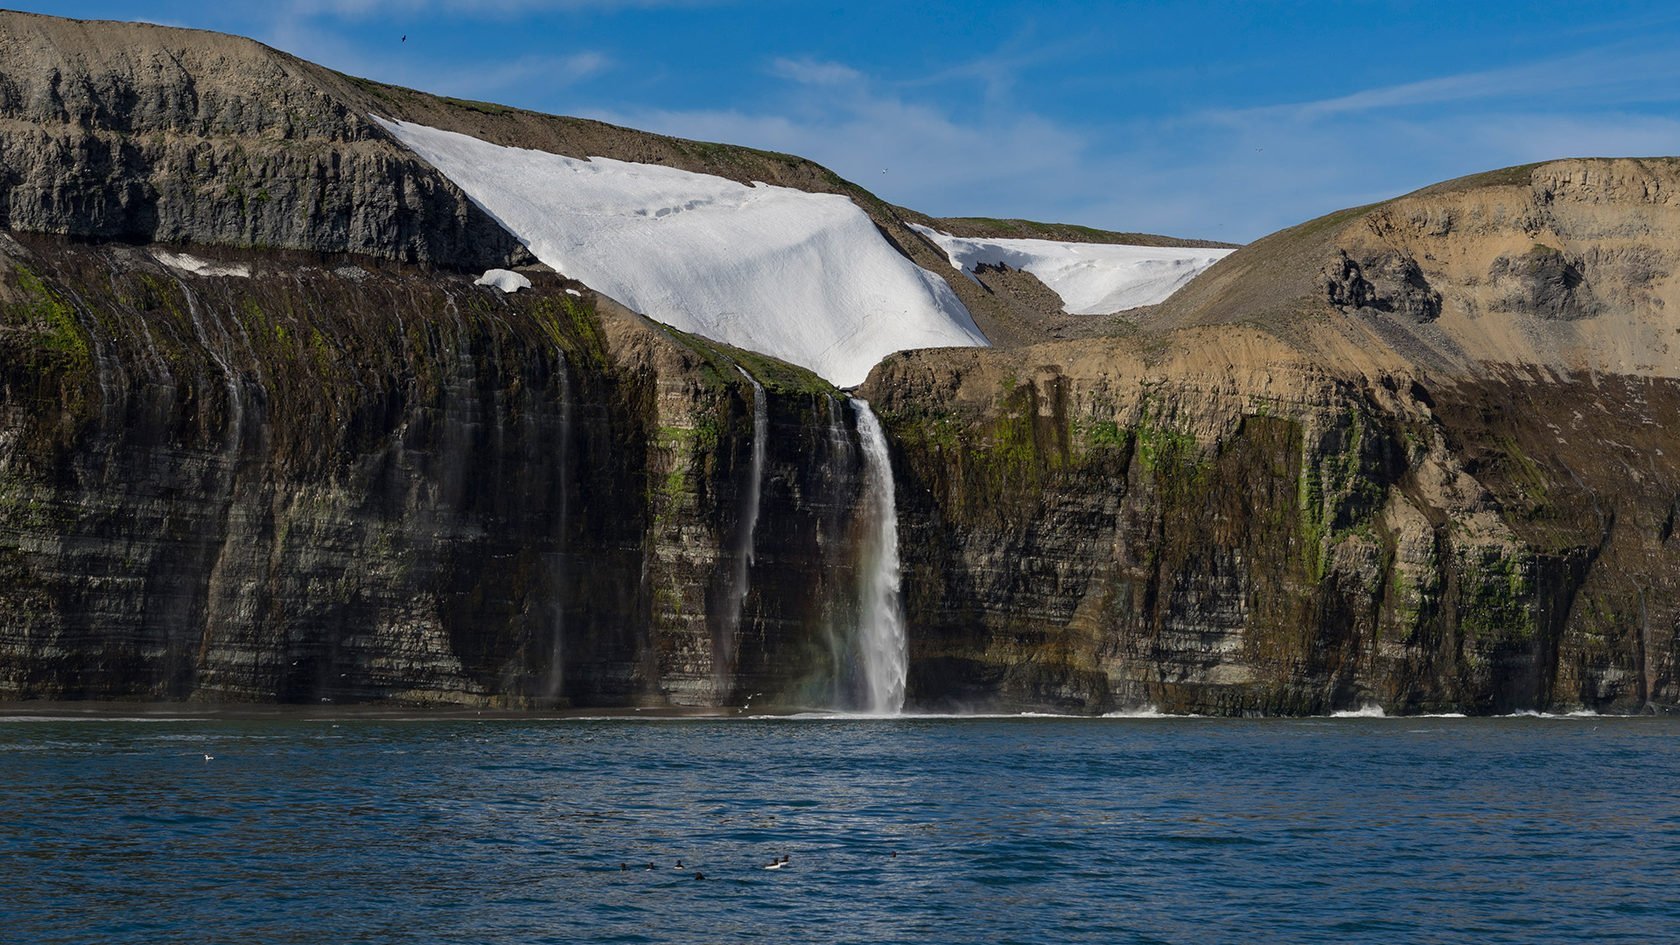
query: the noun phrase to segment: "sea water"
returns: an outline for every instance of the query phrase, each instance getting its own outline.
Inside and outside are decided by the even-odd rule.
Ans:
[[[279,717],[260,720],[0,719],[0,942],[1106,942],[1664,942],[1680,938],[1680,728],[1673,720],[1603,718],[1222,720],[1141,718],[599,720]]]

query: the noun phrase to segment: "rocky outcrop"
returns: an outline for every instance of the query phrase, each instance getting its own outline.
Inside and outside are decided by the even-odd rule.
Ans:
[[[1380,252],[1356,261],[1341,250],[1323,272],[1325,298],[1346,315],[1368,309],[1380,313],[1397,315],[1419,324],[1432,321],[1441,314],[1441,294],[1432,289],[1414,259],[1391,251]]]
[[[1537,243],[1523,254],[1497,256],[1490,267],[1489,278],[1496,288],[1499,309],[1507,312],[1530,313],[1539,318],[1553,320],[1571,320],[1594,317],[1601,310],[1585,278],[1581,262],[1567,258],[1557,249]]]

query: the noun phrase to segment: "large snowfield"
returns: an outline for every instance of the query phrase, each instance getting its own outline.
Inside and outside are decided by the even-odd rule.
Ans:
[[[1063,242],[1037,239],[993,239],[957,237],[921,225],[912,226],[944,250],[953,267],[971,275],[979,265],[1004,265],[1033,274],[1060,297],[1068,314],[1083,315],[1108,314],[1139,306],[1159,303],[1209,266],[1233,250],[1220,248],[1187,248]]]
[[[874,365],[889,353],[912,348],[986,345],[986,339],[947,283],[904,257],[880,235],[872,220],[848,198],[760,184],[749,186],[715,176],[601,158],[581,160],[539,151],[502,147],[472,137],[415,124],[381,120],[381,124],[503,224],[544,263],[639,312],[676,328],[806,366],[841,387],[860,384]]]
[[[869,217],[847,197],[755,183],[750,186],[712,175],[596,157],[586,160],[493,144],[463,134],[375,117],[376,121],[447,177],[526,245],[540,261],[639,312],[682,330],[803,365],[841,387],[859,385],[879,360],[896,351],[927,347],[982,346],[988,342],[947,282],[916,265],[883,238]],[[1212,248],[1165,248],[1020,239],[964,239],[917,225],[965,275],[986,263],[1029,271],[1060,296],[1069,314],[1103,314],[1159,302],[1231,250]]]

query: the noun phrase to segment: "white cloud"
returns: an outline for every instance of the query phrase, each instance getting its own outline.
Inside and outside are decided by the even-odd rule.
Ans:
[[[1468,72],[1385,86],[1314,101],[1266,106],[1243,110],[1210,113],[1209,118],[1238,118],[1251,115],[1298,120],[1313,120],[1339,115],[1428,105],[1441,106],[1514,99],[1532,101],[1540,97],[1572,93],[1642,99],[1655,94],[1672,93],[1672,86],[1664,87],[1664,83],[1680,79],[1680,59],[1669,50],[1647,51],[1621,47],[1598,49],[1499,69]]]
[[[818,61],[806,58],[795,59],[779,58],[772,62],[769,71],[772,75],[809,85],[845,85],[859,83],[864,78],[859,71],[839,63]]]

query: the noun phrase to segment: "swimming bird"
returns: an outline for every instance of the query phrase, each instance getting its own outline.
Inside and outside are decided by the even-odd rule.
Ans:
[[[213,756],[207,753],[206,752],[203,756],[205,762],[209,762],[215,759]]]
[[[646,871],[655,871],[655,865],[650,861],[646,866]]]
[[[774,870],[781,869],[785,864],[779,860],[775,860],[762,868],[766,870]]]
[[[702,880],[705,878],[703,873],[698,871],[694,873],[694,880]]]
[[[678,859],[674,868],[674,869],[679,870],[686,869],[682,860]]]
[[[622,862],[620,867],[621,871],[628,871],[628,867],[627,863]]]

